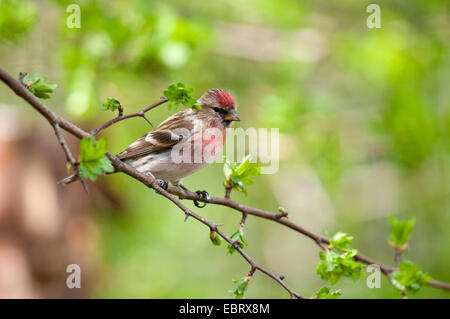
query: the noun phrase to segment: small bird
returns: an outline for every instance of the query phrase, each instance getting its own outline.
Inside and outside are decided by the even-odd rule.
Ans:
[[[222,149],[226,138],[227,128],[231,127],[233,121],[240,121],[236,112],[237,108],[233,97],[226,91],[219,89],[210,89],[199,98],[198,103],[201,109],[186,108],[171,116],[154,129],[134,142],[116,156],[120,159],[129,164],[141,172],[150,173],[156,178],[160,180],[160,185],[167,190],[168,180],[182,192],[186,190],[180,180],[209,164]],[[71,183],[76,179],[71,176],[61,181],[65,183]]]

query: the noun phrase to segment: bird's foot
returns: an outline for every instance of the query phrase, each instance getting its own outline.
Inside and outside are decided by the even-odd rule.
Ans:
[[[168,184],[169,186],[168,182],[162,179],[157,179],[156,181],[159,186],[163,189],[166,190],[168,189]]]
[[[204,190],[202,191],[199,190],[195,192],[198,196],[206,200],[210,199],[209,193]],[[202,208],[206,206],[206,204],[205,202],[201,202],[201,203],[196,200],[194,200],[194,205],[199,208]]]

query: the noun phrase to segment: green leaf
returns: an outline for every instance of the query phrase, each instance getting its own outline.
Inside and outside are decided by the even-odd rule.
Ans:
[[[393,246],[402,250],[406,248],[407,244],[415,223],[415,219],[413,218],[401,221],[397,219],[393,216],[389,216],[389,220],[391,224],[391,228],[390,232],[389,243]]]
[[[419,266],[410,261],[406,260],[399,264],[399,270],[392,272],[392,277],[397,281],[398,285],[395,285],[397,289],[402,290],[407,289],[405,290],[414,293],[420,290],[422,286],[432,279],[427,273],[422,272]]]
[[[235,285],[229,292],[231,295],[235,295],[235,298],[238,299],[242,299],[248,286],[249,280],[250,282],[250,277],[247,277],[247,276],[238,280],[234,280],[232,281],[236,284]]]
[[[329,287],[323,286],[321,289],[310,298],[315,299],[338,299],[341,295],[341,290],[331,291],[331,293]]]
[[[330,242],[329,249],[335,248],[343,251],[347,251],[354,238],[353,236],[347,234],[342,232],[338,232],[330,239],[329,240]]]
[[[224,163],[223,170],[224,174],[227,180],[231,178],[231,174],[232,174],[235,168],[236,164],[237,163],[232,163],[227,161]]]
[[[235,171],[235,172],[237,176],[241,175],[247,170],[250,165],[250,161],[251,157],[250,155],[247,155],[243,160],[237,167]]]
[[[84,178],[88,178],[92,181],[96,180],[98,175],[100,175],[104,172],[113,172],[114,170],[109,159],[107,158],[105,154],[107,150],[106,147],[106,138],[101,138],[95,144],[95,139],[92,135],[90,139],[83,138],[80,143],[80,154],[79,158],[80,166],[80,172]]]
[[[107,101],[106,102],[102,104],[102,108],[101,111],[108,111],[106,110],[114,111],[118,109],[121,105],[121,104],[117,99],[113,98],[107,97]]]
[[[239,241],[239,246],[242,250],[245,246],[249,246],[248,245],[243,236],[243,230],[241,229],[236,231],[230,235],[230,239],[234,241],[234,242]],[[227,247],[227,250],[228,254],[232,255],[236,250],[234,246],[229,244]]]
[[[222,241],[221,237],[218,235],[216,231],[211,231],[210,234],[210,239],[213,244],[213,245],[220,246]]]
[[[193,96],[194,92],[194,88],[187,87],[182,83],[176,83],[178,84],[173,84],[168,87],[164,92],[164,96],[169,100],[168,107],[169,109],[176,108],[182,105],[185,107],[190,107],[196,109],[201,109],[201,105],[198,102]]]
[[[346,277],[356,281],[361,277],[366,276],[363,270],[365,266],[361,263],[357,262],[353,259],[357,253],[357,249],[352,249],[341,253],[330,251],[326,252],[320,251],[319,254],[320,261],[316,269],[317,274],[324,280],[328,281],[332,285],[336,285],[342,277]]]
[[[240,164],[230,162],[226,159],[223,167],[223,171],[226,178],[224,182],[224,188],[231,184],[231,188],[243,192],[247,196],[248,194],[244,186],[245,185],[249,185],[254,183],[252,178],[260,175],[261,169],[259,165],[255,163],[251,163],[251,156],[247,155]]]
[[[33,74],[28,74],[21,80],[27,87],[29,91],[37,97],[42,99],[46,99],[50,98],[50,93],[53,93],[57,86],[58,85],[52,82],[47,82],[47,77],[42,77],[36,72],[31,73]]]

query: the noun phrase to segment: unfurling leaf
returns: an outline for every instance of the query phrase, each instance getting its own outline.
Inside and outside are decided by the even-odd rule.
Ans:
[[[22,81],[31,93],[37,97],[43,99],[50,99],[50,93],[53,93],[57,86],[58,85],[52,82],[47,82],[47,77],[42,77],[36,72],[31,73],[33,74],[28,74],[23,77]]]
[[[413,218],[401,221],[392,216],[389,216],[389,220],[391,224],[391,228],[390,232],[389,243],[396,248],[403,250],[406,248],[407,244],[415,223],[415,219]]]
[[[319,288],[321,289],[310,298],[315,299],[338,299],[341,295],[341,290],[331,291],[330,293],[330,289],[328,287],[324,286],[325,287]]]
[[[259,165],[255,163],[251,163],[251,156],[247,155],[240,164],[230,162],[226,159],[223,167],[223,171],[226,178],[224,182],[224,187],[230,187],[244,193],[247,197],[248,193],[244,186],[245,185],[249,185],[254,183],[252,178],[260,175],[260,171],[261,169]]]
[[[196,109],[201,109],[201,107],[197,101],[193,96],[194,90],[193,88],[187,87],[182,83],[176,83],[178,84],[173,84],[169,86],[167,90],[164,91],[164,96],[169,100],[168,107],[169,109],[176,108],[180,105],[182,105],[186,107],[190,107]]]
[[[107,97],[107,101],[106,102],[102,104],[102,108],[101,111],[108,111],[106,110],[114,111],[118,109],[121,105],[121,104],[117,99],[113,98]]]
[[[354,249],[346,252],[339,253],[331,251],[325,253],[321,251],[319,253],[320,262],[319,263],[316,270],[317,274],[324,280],[328,281],[332,285],[337,284],[342,277],[346,277],[356,281],[361,277],[366,276],[363,270],[365,266],[358,262],[353,259],[356,254],[358,250]]]
[[[392,272],[392,276],[397,283],[396,288],[400,290],[405,290],[413,293],[418,291],[426,283],[432,279],[427,273],[422,272],[419,266],[410,261],[406,260],[399,264],[399,270]]]
[[[353,236],[347,234],[342,232],[338,232],[330,239],[329,240],[330,242],[329,249],[335,248],[340,250],[345,251],[349,249],[349,246],[352,242],[354,238]]]
[[[220,236],[218,235],[216,231],[210,231],[210,239],[213,244],[213,245],[220,246],[222,241]]]
[[[241,227],[240,229],[231,234],[230,239],[238,243],[239,247],[242,249],[246,246],[248,245],[243,236],[243,231]],[[234,246],[230,244],[227,246],[227,250],[228,254],[232,255],[236,250]]]
[[[358,250],[349,247],[353,240],[353,236],[347,234],[342,232],[338,232],[329,239],[330,243],[326,252],[320,251],[319,254],[320,261],[316,269],[317,274],[324,280],[328,281],[332,285],[336,284],[342,277],[346,277],[356,281],[361,277],[365,276],[364,265],[354,260]]]
[[[113,172],[114,170],[109,159],[107,158],[105,154],[107,150],[106,147],[106,139],[104,138],[99,139],[96,144],[94,138],[92,135],[90,139],[83,138],[80,143],[80,154],[79,158],[80,166],[80,171],[81,175],[85,178],[89,178],[91,181],[95,181],[99,175],[100,175],[104,172]]]
[[[242,299],[248,286],[249,280],[250,282],[250,278],[249,275],[238,280],[234,280],[232,281],[236,284],[235,285],[229,292],[231,295],[235,295],[235,298],[238,299]]]

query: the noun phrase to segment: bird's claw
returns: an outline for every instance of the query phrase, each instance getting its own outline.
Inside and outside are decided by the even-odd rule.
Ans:
[[[199,190],[195,192],[198,196],[205,199],[206,200],[210,199],[209,193],[204,190],[202,191]],[[206,206],[206,203],[203,202],[202,204],[196,200],[194,200],[194,205],[199,208],[202,208]]]
[[[167,190],[168,188],[168,182],[162,179],[158,179],[157,182],[162,189]]]

